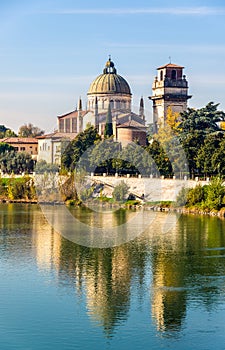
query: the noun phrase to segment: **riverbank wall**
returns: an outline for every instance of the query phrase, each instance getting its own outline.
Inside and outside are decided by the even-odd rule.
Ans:
[[[193,188],[199,185],[203,186],[209,184],[209,181],[204,181],[181,179],[173,179],[142,177],[127,177],[105,176],[88,176],[88,181],[92,184],[98,183],[104,185],[103,194],[107,197],[112,197],[112,193],[115,187],[122,181],[123,181],[128,185],[129,189],[129,193],[133,194],[137,198],[144,198],[145,201],[150,202],[171,201],[175,201],[178,194],[182,188]]]

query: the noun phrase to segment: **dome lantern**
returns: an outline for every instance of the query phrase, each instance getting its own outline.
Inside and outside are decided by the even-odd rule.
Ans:
[[[109,56],[109,58],[105,65],[105,67],[103,71],[103,74],[116,74],[117,72],[114,66],[114,64],[111,60],[111,56]]]

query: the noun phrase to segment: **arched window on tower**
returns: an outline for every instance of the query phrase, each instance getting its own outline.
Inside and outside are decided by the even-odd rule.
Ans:
[[[172,70],[171,77],[172,80],[176,80],[177,74],[176,70]]]
[[[112,100],[110,100],[110,104],[111,110],[114,109],[114,101]]]

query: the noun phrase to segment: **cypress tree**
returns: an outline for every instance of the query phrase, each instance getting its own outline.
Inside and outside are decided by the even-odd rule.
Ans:
[[[113,134],[112,116],[111,111],[111,107],[109,102],[108,109],[106,119],[106,123],[104,133],[104,138],[108,138],[112,136]]]

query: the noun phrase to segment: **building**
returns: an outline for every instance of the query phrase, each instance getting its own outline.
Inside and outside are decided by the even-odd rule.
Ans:
[[[36,138],[32,138],[12,137],[6,137],[2,139],[0,139],[0,142],[6,143],[14,147],[16,151],[21,152],[25,152],[30,154],[34,160],[36,160],[38,152],[38,141]]]
[[[99,134],[103,136],[104,132],[109,104],[112,113],[113,133],[115,140],[122,141],[121,137],[125,131],[121,129],[126,129],[126,141],[139,141],[140,143],[145,145],[146,141],[146,133],[143,98],[141,98],[140,105],[140,114],[133,113],[131,109],[132,99],[132,95],[130,87],[126,80],[118,74],[114,64],[110,58],[109,58],[102,73],[91,83],[87,95],[87,107],[84,111],[82,107],[82,102],[79,98],[78,107],[73,112],[58,116],[58,129],[60,133],[74,133],[76,134],[86,129],[88,125],[94,125],[98,130]],[[127,131],[130,128],[129,134]]]
[[[75,138],[77,134],[83,131],[90,125],[96,127],[99,133],[103,138],[109,108],[112,119],[114,141],[118,141],[125,145],[130,142],[136,142],[142,145],[146,144],[146,124],[144,109],[144,102],[142,97],[140,100],[139,114],[132,111],[132,96],[131,89],[128,83],[122,76],[118,74],[114,64],[109,56],[101,75],[100,73],[90,84],[87,94],[87,106],[83,109],[81,97],[79,98],[78,105],[75,110],[57,117],[58,121],[58,132],[51,134],[38,137],[39,142],[38,149],[38,160],[46,160],[47,162],[60,164],[62,149],[66,143]],[[159,125],[164,123],[167,115],[168,108],[171,107],[172,111],[179,113],[187,109],[187,100],[192,97],[188,93],[188,83],[184,74],[183,76],[183,66],[170,63],[158,68],[158,75],[155,79],[152,88],[152,96],[150,98],[153,102],[153,118],[154,132],[157,132]]]
[[[61,165],[61,156],[68,143],[74,139],[77,134],[72,132],[66,133],[55,132],[53,133],[44,135],[37,137],[38,141],[38,155],[37,159],[38,161],[43,160],[47,162],[48,163]]]
[[[158,75],[155,79],[152,86],[152,96],[148,97],[153,101],[153,122],[154,132],[157,132],[159,125],[164,123],[167,115],[167,111],[170,106],[172,111],[179,113],[187,109],[187,101],[192,97],[188,93],[188,83],[185,75],[183,75],[183,67],[175,64],[170,63],[165,65],[158,68]]]

